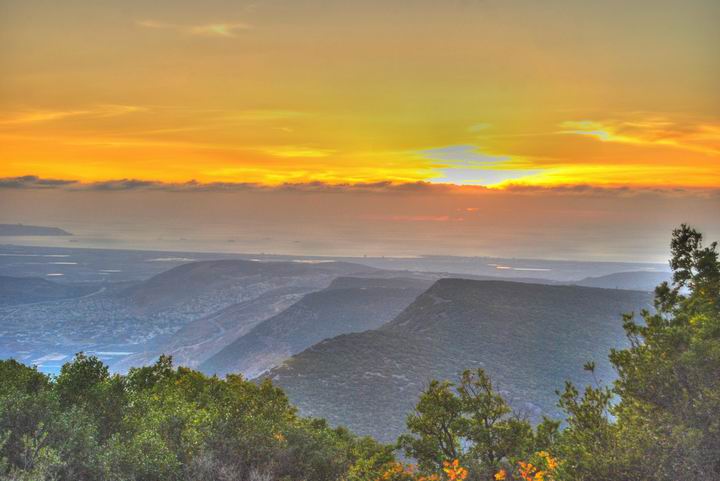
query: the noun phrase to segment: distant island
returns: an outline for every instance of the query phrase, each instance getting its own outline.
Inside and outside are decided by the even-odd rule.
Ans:
[[[72,236],[73,234],[62,229],[56,227],[38,226],[18,224],[0,224],[0,236]]]

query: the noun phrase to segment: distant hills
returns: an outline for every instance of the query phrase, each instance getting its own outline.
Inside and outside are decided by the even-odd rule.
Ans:
[[[619,289],[639,290],[646,291],[654,291],[655,287],[665,281],[670,282],[673,275],[669,272],[632,271],[634,272],[620,272],[602,276],[585,278],[575,283],[580,286]]]
[[[289,357],[324,339],[347,333],[363,331],[379,327],[394,318],[432,284],[431,280],[404,278],[360,278],[342,277],[334,280],[330,286],[323,290],[305,295],[302,299],[277,315],[266,320],[203,363],[200,367],[205,372],[221,375],[232,372],[238,372],[252,378],[275,366]]]
[[[277,261],[237,259],[203,260],[176,265],[190,259],[143,252],[111,256],[111,251],[70,250],[24,250],[14,247],[3,252],[3,265],[14,266],[9,272],[38,272],[38,264],[56,270],[61,263],[65,275],[78,279],[73,273],[91,267],[115,273],[132,264],[135,278],[146,272],[145,280],[114,282],[106,275],[102,283],[50,282],[43,277],[0,276],[0,355],[21,357],[28,362],[38,359],[61,359],[79,351],[101,352],[114,371],[123,372],[133,366],[147,365],[164,353],[172,355],[176,363],[220,375],[236,371],[252,378],[272,370],[302,406],[337,421],[332,413],[345,388],[336,384],[340,379],[372,391],[380,376],[395,376],[389,392],[410,392],[413,399],[428,377],[452,377],[462,368],[480,364],[496,365],[504,354],[484,344],[493,336],[514,355],[500,364],[511,367],[526,351],[514,352],[510,346],[523,346],[533,325],[544,326],[533,343],[563,345],[547,337],[559,318],[570,324],[556,329],[561,336],[569,336],[559,356],[585,348],[601,353],[622,340],[619,314],[637,304],[618,300],[650,297],[647,293],[617,291],[628,288],[651,290],[663,274],[647,272],[627,272],[584,279],[576,282],[610,289],[560,286],[558,280],[519,278],[506,282],[489,276],[463,275],[472,281],[444,280],[430,287],[437,280],[454,275],[446,272],[419,272],[381,269],[351,262],[304,259]],[[598,347],[586,339],[593,329],[574,330],[586,320],[605,326],[597,331]],[[364,419],[362,405],[353,407],[357,425],[374,433],[375,427]],[[527,407],[533,413],[553,411],[555,398],[547,395],[546,402]],[[503,327],[528,322],[531,327],[517,328],[517,339],[511,340]],[[407,327],[422,322],[434,327],[421,335]],[[351,358],[363,371],[326,371],[343,368]],[[585,359],[585,352],[565,363],[577,369]],[[526,387],[513,380],[512,391],[516,400]],[[576,303],[583,305],[571,322],[566,319]],[[556,369],[548,377],[560,382],[565,374]],[[349,389],[348,395],[366,398],[364,391]],[[436,305],[426,302],[433,296],[448,300]],[[390,371],[379,362],[385,359],[394,364]],[[307,364],[322,352],[317,365]],[[168,270],[157,273],[169,258]],[[527,399],[540,399],[533,391]],[[447,345],[457,349],[446,354]],[[285,367],[278,366],[293,356]]]
[[[317,286],[296,286],[284,287],[270,288],[270,290],[255,297],[229,306],[216,312],[192,321],[181,328],[159,347],[152,351],[130,358],[123,363],[129,367],[139,362],[144,363],[152,362],[160,353],[171,354],[177,364],[192,367],[196,367],[239,337],[245,334],[259,323],[289,307],[307,293],[317,289]]]
[[[83,285],[62,284],[38,278],[0,276],[0,306],[5,306],[26,304],[59,300],[84,296],[98,290],[97,286]]]
[[[261,322],[287,308],[307,293],[325,288],[340,275],[370,275],[379,271],[370,267],[341,262],[313,263],[281,262],[261,262],[242,260],[196,261],[176,267],[126,289],[117,296],[120,301],[140,315],[171,322],[173,326],[170,336],[138,354],[129,357],[112,366],[116,369],[124,370],[130,367],[151,362],[162,353],[173,355],[179,365],[197,366]]]
[[[421,389],[431,378],[454,379],[464,368],[483,367],[492,376],[502,393],[519,409],[535,420],[542,414],[557,415],[555,390],[567,379],[580,383],[591,381],[581,367],[587,361],[596,361],[598,377],[607,382],[614,376],[607,361],[607,350],[625,343],[620,314],[650,306],[650,293],[636,291],[457,279],[441,279],[421,295],[391,322],[375,330],[340,336],[320,342],[270,371],[267,376],[286,390],[290,398],[305,414],[324,417],[337,424],[344,424],[359,433],[372,435],[389,442],[403,430],[405,416],[413,406]]]
[[[0,224],[0,236],[72,236],[73,234],[62,229],[55,227],[38,226],[18,224]]]
[[[204,314],[210,314],[235,303],[254,298],[274,287],[294,285],[314,285],[308,278],[321,277],[326,283],[314,284],[324,287],[336,277],[350,273],[371,273],[378,269],[349,263],[333,262],[313,264],[289,262],[260,262],[244,260],[215,260],[194,262],[175,267],[129,288],[120,295],[138,309],[147,313],[157,313],[181,305],[197,307],[208,304],[208,311]]]

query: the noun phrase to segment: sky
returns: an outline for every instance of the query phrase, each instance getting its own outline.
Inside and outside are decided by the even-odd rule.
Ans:
[[[369,248],[390,254],[433,252],[472,254],[523,253],[547,257],[653,258],[664,256],[671,225],[690,220],[712,235],[719,233],[720,147],[720,3],[712,0],[667,1],[473,0],[325,0],[191,1],[5,0],[0,7],[0,219],[9,222],[64,222],[86,231],[130,222],[139,231],[191,225],[197,230],[253,228],[255,239],[273,239],[271,249],[358,254]],[[624,234],[636,237],[634,247],[615,240]],[[263,248],[261,240],[237,248]],[[142,203],[143,213],[128,206]]]

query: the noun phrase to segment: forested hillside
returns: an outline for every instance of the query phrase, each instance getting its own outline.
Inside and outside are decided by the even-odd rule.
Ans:
[[[333,281],[329,287],[321,291],[308,294],[284,311],[264,321],[205,362],[199,368],[205,372],[222,375],[230,372],[241,373],[251,378],[259,375],[297,353],[324,339],[347,333],[363,331],[379,327],[394,318],[432,283],[428,280],[405,278],[354,278],[342,277]]]
[[[156,339],[150,334],[142,351],[113,364],[113,369],[125,372],[131,367],[151,364],[162,354],[172,355],[178,364],[193,367],[197,366],[249,331],[259,323],[288,307],[307,293],[326,288],[338,275],[365,275],[379,271],[377,269],[345,262],[329,262],[313,264],[293,262],[264,262],[245,260],[217,260],[193,262],[175,267],[128,288],[115,297],[122,305],[150,325],[158,321],[166,327]]]
[[[292,401],[306,414],[327,418],[331,423],[346,425],[357,432],[390,442],[403,431],[405,415],[412,411],[415,399],[430,379],[452,379],[465,368],[483,368],[497,381],[498,387],[514,407],[536,422],[543,415],[558,416],[556,390],[561,389],[565,378],[582,384],[592,378],[582,370],[582,364],[589,360],[597,362],[597,375],[608,383],[614,375],[606,356],[609,349],[627,344],[619,318],[623,313],[651,306],[651,294],[644,292],[494,281],[478,281],[462,279],[441,279],[421,295],[391,322],[375,330],[328,339],[300,353],[269,373],[268,377],[285,390]]]
[[[53,379],[13,360],[0,361],[0,479],[18,481],[212,481],[441,481],[679,481],[717,481],[720,477],[720,265],[716,243],[704,247],[700,234],[684,225],[674,232],[672,244],[673,283],[663,283],[655,289],[654,307],[619,319],[629,342],[624,347],[610,350],[609,359],[618,376],[612,387],[598,383],[599,365],[588,358],[582,367],[592,381],[584,388],[569,380],[557,394],[558,418],[533,423],[505,395],[506,375],[528,378],[528,385],[547,383],[542,369],[491,375],[477,363],[463,372],[428,381],[417,394],[399,391],[388,393],[384,402],[408,402],[416,408],[402,420],[404,433],[393,444],[383,445],[372,439],[358,437],[343,428],[332,428],[324,421],[299,416],[282,391],[267,380],[257,383],[232,374],[221,380],[186,368],[174,368],[169,357],[162,357],[154,366],[131,369],[127,375],[112,375],[99,359],[80,354]],[[560,355],[567,322],[558,314],[546,329],[530,329],[531,323],[512,324],[509,317],[503,320],[511,335],[529,337],[550,352],[527,352],[527,344],[506,346],[514,357],[526,355],[538,362]],[[401,315],[383,330],[395,333],[402,327],[407,340],[435,337],[435,327],[448,320],[432,309],[449,303],[447,290],[457,281],[444,282],[415,308],[435,314],[423,318]],[[594,298],[593,289],[560,287],[558,293],[578,292],[571,311],[611,300]],[[456,340],[440,337],[447,346],[444,355],[462,352],[469,331],[456,331]],[[504,311],[523,312],[522,304],[514,296],[501,305]],[[545,294],[529,297],[541,313]],[[476,308],[487,305],[471,287]],[[371,331],[378,343],[387,338]],[[499,356],[502,351],[481,351]]]

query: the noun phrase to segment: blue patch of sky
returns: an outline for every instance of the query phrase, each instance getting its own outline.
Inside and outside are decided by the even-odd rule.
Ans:
[[[425,150],[421,152],[424,157],[442,162],[437,167],[441,174],[431,182],[440,183],[471,184],[476,185],[493,185],[509,180],[518,179],[541,172],[536,169],[513,169],[501,168],[511,159],[507,156],[495,156],[482,153],[474,145],[454,145],[440,148]]]

